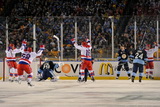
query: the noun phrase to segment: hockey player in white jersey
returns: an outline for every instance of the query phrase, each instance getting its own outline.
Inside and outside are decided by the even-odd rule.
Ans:
[[[147,78],[151,79],[155,79],[153,78],[154,64],[154,60],[153,56],[156,51],[158,51],[158,46],[156,42],[154,42],[154,48],[151,48],[151,45],[149,44],[146,45],[146,49],[145,50],[147,53],[148,61],[147,59],[146,70],[146,78],[149,79]]]
[[[19,49],[15,48],[15,45],[13,44],[9,44],[8,50],[7,48],[5,52],[6,54],[6,58],[7,64],[9,68],[9,81],[13,82],[15,78],[15,81],[19,80],[18,79],[17,69],[16,56],[17,53],[22,53],[23,52],[27,42],[24,40],[22,41],[22,45]]]
[[[45,48],[45,47],[46,46],[42,45],[41,44],[40,49],[36,54],[36,52],[32,52],[32,48],[30,47],[29,47],[26,49],[25,50],[23,54],[22,55],[17,68],[19,77],[21,77],[18,79],[22,79],[23,77],[24,70],[27,74],[27,82],[29,86],[33,86],[31,83],[33,74],[32,69],[30,66],[31,62],[32,64],[33,59],[37,57],[38,56],[40,56]]]
[[[79,75],[80,79],[79,81],[82,82],[84,81],[84,73],[85,75],[84,70],[87,68],[90,74],[92,82],[93,81],[95,81],[94,77],[94,73],[92,65],[91,51],[92,47],[91,46],[89,42],[88,44],[88,40],[90,39],[86,39],[87,41],[81,43],[81,45],[78,45],[76,42],[75,44],[75,39],[73,39],[71,40],[75,47],[76,48],[80,50],[81,52],[81,59],[82,63],[81,61],[80,73],[80,77]]]

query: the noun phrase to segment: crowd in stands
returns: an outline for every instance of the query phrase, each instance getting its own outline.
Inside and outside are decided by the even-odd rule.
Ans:
[[[19,2],[13,6],[15,7],[11,11],[9,19],[8,17],[9,29],[9,41],[14,42],[18,47],[20,42],[23,38],[27,38],[29,40],[29,44],[32,45],[33,39],[32,40],[33,30],[33,23],[37,24],[36,25],[36,29],[37,47],[41,44],[46,44],[45,56],[58,56],[57,41],[51,37],[56,34],[59,38],[61,35],[61,22],[63,25],[63,49],[65,57],[74,57],[69,53],[73,53],[75,50],[70,40],[75,36],[75,22],[77,22],[77,31],[78,43],[80,43],[84,38],[89,37],[89,22],[91,22],[92,36],[91,41],[92,39],[93,50],[94,57],[111,57],[109,51],[111,48],[111,36],[112,32],[111,25],[111,19],[107,16],[114,16],[114,30],[116,31],[120,18],[124,14],[124,10],[129,0],[91,0],[87,1],[81,0],[44,0],[46,1],[36,0],[31,1],[29,0],[19,0]],[[157,9],[159,5],[159,0],[150,0],[146,2],[146,0],[138,0],[138,1],[133,12],[134,15],[144,15],[149,13],[149,10],[155,10],[151,12],[156,14],[160,11]],[[128,46],[133,45],[134,41],[133,37],[134,33],[134,17],[132,17],[129,22],[126,28],[124,33],[121,38],[118,38],[119,43],[123,43]],[[140,29],[137,33],[139,35],[143,33],[145,24],[148,23],[151,25],[148,32],[155,34],[155,27],[154,22],[150,22],[151,19],[147,19],[141,17],[136,19],[137,23],[139,23]],[[3,41],[5,41],[5,22],[0,22],[0,35],[4,35],[0,37],[0,48],[3,49],[5,48]],[[158,6],[154,5],[158,2]],[[98,52],[100,56],[96,56]],[[141,10],[142,12],[138,12]],[[115,45],[118,46],[118,44]],[[140,37],[142,36],[137,36]],[[16,37],[16,42],[15,40]]]
[[[81,0],[77,1],[78,0],[67,0],[69,1],[61,0],[62,1],[57,0],[51,1],[53,0],[48,0],[44,1],[38,0],[33,1],[27,0],[19,0],[19,1],[14,7],[11,12],[11,16],[17,16],[8,21],[11,29],[19,29],[18,31],[16,30],[11,30],[10,35],[14,35],[9,39],[11,40],[16,37],[17,38],[18,37],[17,41],[16,39],[17,44],[23,37],[27,37],[31,38],[32,36],[32,30],[33,22],[37,24],[36,25],[37,41],[41,41],[37,43],[38,46],[41,42],[42,43],[48,44],[46,48],[47,50],[48,48],[49,55],[54,54],[56,50],[57,52],[57,47],[56,40],[51,38],[51,35],[55,34],[56,35],[60,37],[61,31],[60,24],[63,20],[63,31],[64,35],[63,39],[64,49],[65,56],[70,54],[74,50],[70,40],[72,38],[75,36],[75,21],[77,21],[77,28],[78,38],[79,42],[86,37],[89,37],[89,20],[91,21],[92,25],[92,33],[93,51],[97,52],[97,51],[101,52],[101,50],[106,49],[107,51],[108,46],[112,43],[110,42],[111,38],[111,20],[107,18],[109,17],[107,16],[115,16],[114,23],[115,21],[115,27],[118,22],[120,17],[123,13],[123,8],[124,10],[125,6],[127,0],[97,0],[85,1],[85,2]],[[32,18],[28,18],[25,20],[20,19],[20,17],[25,17],[32,16]],[[91,18],[87,17],[85,16],[91,16]],[[77,18],[73,17],[77,15]],[[37,21],[33,21],[33,17],[35,20]],[[57,16],[61,16],[62,17],[57,17]]]
[[[160,9],[159,11],[160,5],[160,1],[158,0],[138,0],[138,1],[135,6],[133,13],[135,15],[141,16],[142,15],[155,15],[160,14]]]
[[[136,33],[137,37],[137,46],[139,46],[144,35],[145,33],[144,44],[153,44],[153,42],[156,42],[157,30],[156,32],[157,24],[157,20],[158,16],[156,15],[160,15],[160,9],[159,11],[160,5],[160,1],[158,0],[138,0],[138,1],[135,5],[135,7],[133,13],[133,17],[131,17],[129,21],[127,26],[126,27],[124,34],[121,36],[123,36],[123,40],[122,38],[118,39],[126,45],[126,46],[130,46],[134,44],[134,30],[135,20],[136,22],[137,28]]]
[[[0,15],[1,15],[4,9],[4,0],[0,0]]]
[[[26,16],[47,16],[85,16],[97,16],[110,15],[114,15],[121,14],[123,13],[123,9],[125,6],[127,0],[90,0],[86,1],[82,0],[47,0],[43,1],[39,0],[31,0],[33,1],[27,0],[19,0],[19,3],[15,5],[15,7],[12,11],[11,15]]]

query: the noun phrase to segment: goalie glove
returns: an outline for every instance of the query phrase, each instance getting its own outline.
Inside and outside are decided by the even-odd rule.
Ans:
[[[42,74],[43,72],[43,70],[39,69],[38,70],[38,74]]]
[[[87,41],[85,42],[90,43],[90,40],[88,39],[85,40]]]
[[[74,44],[75,42],[75,38],[71,39],[72,43]]]
[[[45,45],[40,45],[40,50],[45,50]]]
[[[27,42],[25,39],[22,41],[22,46],[26,46]]]
[[[56,63],[55,62],[54,69],[61,67],[60,66],[60,65]]]

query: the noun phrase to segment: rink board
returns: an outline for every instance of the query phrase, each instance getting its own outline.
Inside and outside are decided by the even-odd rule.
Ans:
[[[93,69],[95,74],[95,78],[100,80],[111,79],[115,79],[116,75],[116,70],[118,63],[117,61],[95,61],[93,65]],[[60,77],[59,78],[64,80],[67,79],[67,80],[70,79],[77,79],[77,78],[79,74],[80,64],[82,62],[78,61],[65,61],[60,63],[63,63],[62,67],[61,65],[57,70],[56,68],[55,74]],[[155,79],[160,79],[160,71],[159,73],[160,65],[160,61],[155,61],[154,64],[155,68],[154,71],[154,75]],[[39,69],[39,62],[33,62],[31,66],[33,71],[33,77],[36,78],[38,69]],[[123,67],[121,70],[120,80],[121,79],[128,79],[127,76],[127,74]],[[3,76],[3,64],[4,63],[0,62],[0,67],[1,71],[0,74],[0,78],[4,77]],[[8,71],[9,73],[7,66],[5,69],[5,75],[7,79],[8,77]],[[129,64],[130,71],[132,72],[132,68],[133,64]],[[60,62],[56,62],[54,63],[58,63]],[[145,73],[145,70],[144,71]]]

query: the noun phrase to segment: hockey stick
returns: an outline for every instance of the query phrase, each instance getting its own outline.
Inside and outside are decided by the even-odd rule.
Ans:
[[[146,31],[145,31],[141,42],[140,45],[141,47],[143,45],[146,34]]]
[[[74,75],[74,76],[73,75],[69,75],[65,74],[66,77],[73,77],[78,77],[78,75]]]
[[[60,53],[59,55],[60,49],[59,39],[56,35],[52,35],[54,36],[52,37],[57,39],[58,48],[57,46],[58,50],[58,52],[59,62],[61,58],[60,57]]]

